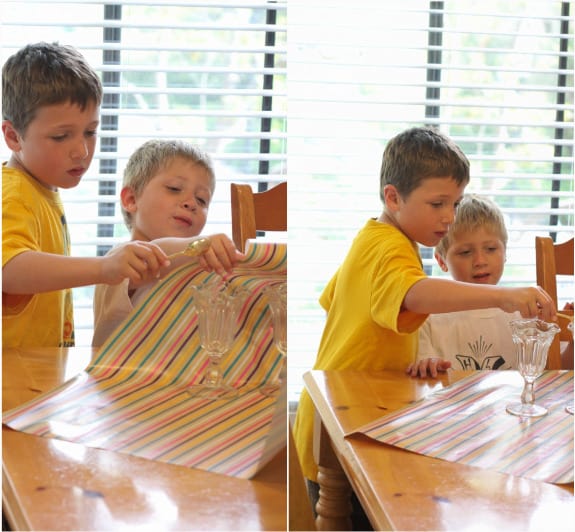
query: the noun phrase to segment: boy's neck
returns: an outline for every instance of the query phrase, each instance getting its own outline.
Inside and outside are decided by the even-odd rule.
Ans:
[[[399,225],[393,216],[388,212],[385,209],[381,214],[376,220],[379,223],[389,225],[395,228],[408,238],[412,243],[417,250],[417,243],[410,238]]]
[[[377,219],[378,222],[381,223],[391,225],[395,227],[400,230],[401,230],[396,221],[385,209]]]

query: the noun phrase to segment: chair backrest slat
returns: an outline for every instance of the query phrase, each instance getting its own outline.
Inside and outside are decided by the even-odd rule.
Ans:
[[[536,263],[536,278],[538,286],[542,287],[551,297],[555,303],[556,309],[558,304],[557,281],[557,275],[574,275],[574,239],[572,238],[563,243],[555,244],[550,237],[535,237]],[[557,309],[561,314],[558,320],[562,332],[556,336],[549,349],[547,364],[547,369],[563,369],[560,341],[570,341],[571,334],[566,328],[570,320],[566,317],[567,312]]]
[[[231,190],[232,238],[238,249],[244,252],[247,239],[255,239],[258,231],[287,231],[287,182],[282,182],[265,192],[254,192],[249,184],[243,184],[231,183]]]

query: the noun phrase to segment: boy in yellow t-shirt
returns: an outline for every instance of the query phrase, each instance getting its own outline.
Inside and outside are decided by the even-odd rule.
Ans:
[[[525,317],[539,316],[544,319],[552,319],[556,313],[551,298],[540,287],[506,288],[494,285],[481,285],[427,277],[424,272],[417,244],[433,247],[446,235],[469,180],[469,162],[458,146],[448,137],[431,128],[412,128],[399,134],[388,142],[384,152],[380,176],[380,196],[383,203],[383,211],[378,218],[370,219],[356,236],[346,257],[320,297],[320,304],[328,313],[314,368],[322,370],[397,370],[403,372],[408,365],[415,361],[418,339],[418,330],[429,314],[471,309],[497,307],[507,312],[519,311]],[[294,438],[314,509],[317,498],[317,466],[314,462],[312,448],[314,409],[310,398],[304,389],[300,399],[294,427]]]

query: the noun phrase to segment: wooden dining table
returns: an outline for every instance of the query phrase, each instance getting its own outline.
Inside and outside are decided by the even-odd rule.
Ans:
[[[142,458],[56,439],[39,437],[2,426],[2,478],[3,514],[12,530],[287,530],[287,451],[283,448],[253,479],[247,480]],[[16,407],[52,389],[81,372],[89,363],[93,355],[92,348],[29,348],[25,349],[4,349],[2,355],[3,411]]]
[[[318,530],[351,530],[349,495],[353,488],[375,530],[503,530],[508,531],[557,530],[571,527],[575,513],[573,483],[557,485],[427,456],[375,441],[362,434],[349,434],[387,414],[412,405],[419,399],[446,388],[474,372],[450,371],[434,379],[412,378],[401,372],[331,371],[312,370],[304,375],[305,386],[315,404],[314,454],[319,467],[320,498],[317,507],[318,516],[316,522]]]

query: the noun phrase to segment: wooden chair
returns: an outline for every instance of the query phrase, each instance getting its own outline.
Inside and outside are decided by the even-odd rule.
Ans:
[[[536,263],[536,276],[537,284],[545,290],[555,302],[556,309],[558,304],[557,289],[557,275],[574,275],[574,238],[559,244],[554,243],[550,237],[535,237]],[[572,334],[567,328],[568,323],[573,320],[573,311],[558,309],[558,321],[561,331],[555,338],[549,349],[547,364],[547,369],[562,369],[561,352],[561,342],[571,342]],[[571,292],[568,296],[573,297]]]
[[[232,238],[238,249],[243,252],[247,239],[255,239],[257,235],[256,231],[287,231],[287,182],[282,182],[268,190],[258,193],[253,191],[250,185],[231,183],[231,192]]]
[[[250,185],[231,183],[232,236],[238,250],[245,251],[246,240],[256,238],[258,230],[265,231],[287,231],[287,182],[283,182],[264,192],[254,193]],[[311,531],[316,529],[311,504],[307,495],[307,488],[295,446],[291,427],[288,423],[289,500],[289,530],[297,531],[302,530]]]

